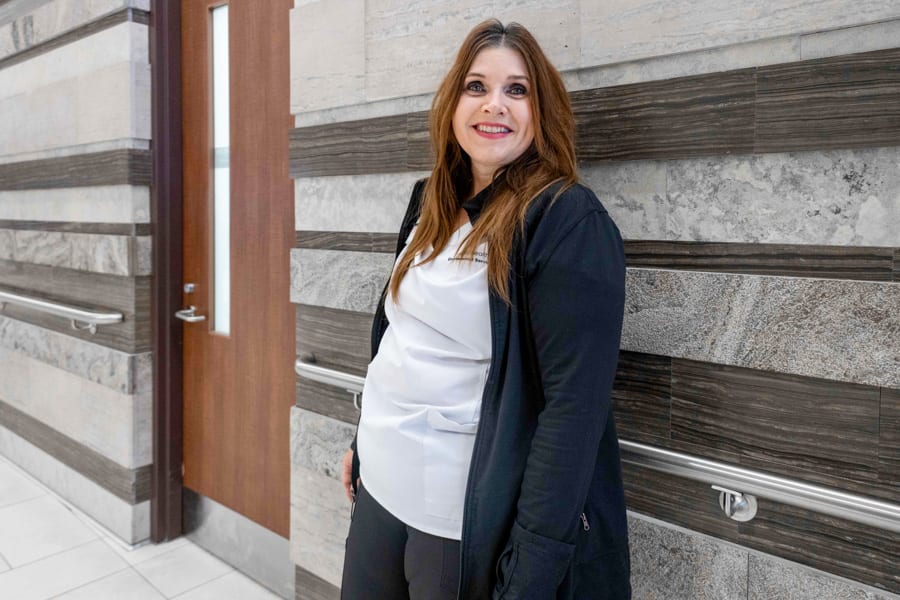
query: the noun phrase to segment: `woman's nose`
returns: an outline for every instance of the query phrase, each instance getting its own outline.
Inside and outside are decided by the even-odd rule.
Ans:
[[[502,101],[502,97],[495,94],[493,94],[487,98],[482,108],[482,111],[489,114],[505,114],[505,106]]]

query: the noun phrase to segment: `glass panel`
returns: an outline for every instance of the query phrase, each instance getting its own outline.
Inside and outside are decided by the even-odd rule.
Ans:
[[[230,333],[230,146],[229,103],[228,5],[212,8],[213,32],[213,111],[214,179],[213,183],[214,195],[214,226],[213,230],[214,248],[214,290],[213,327],[214,331],[225,334]]]

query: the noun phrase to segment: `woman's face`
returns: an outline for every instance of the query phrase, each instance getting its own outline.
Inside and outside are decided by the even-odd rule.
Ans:
[[[470,156],[473,175],[477,181],[486,177],[488,181],[499,168],[509,164],[524,153],[534,139],[534,132],[529,97],[533,92],[532,83],[528,79],[524,61],[518,52],[509,48],[486,48],[477,54],[466,76],[462,93],[459,99],[452,121],[453,132],[461,147]]]

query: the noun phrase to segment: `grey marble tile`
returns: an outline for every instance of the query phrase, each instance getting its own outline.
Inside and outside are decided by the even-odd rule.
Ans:
[[[51,331],[11,318],[0,316],[0,347],[20,353],[88,380],[105,386],[124,394],[129,394],[149,388],[151,359],[149,353],[136,355],[128,354],[72,337]]]
[[[770,556],[752,552],[749,557],[749,600],[900,600],[900,596],[884,591],[877,590],[846,580],[836,578],[826,573]]]
[[[407,173],[299,178],[295,182],[295,228],[299,231],[343,231],[396,233],[399,229],[415,182],[430,173],[423,171]]]
[[[136,71],[132,62],[123,61],[80,75],[42,85],[33,85],[19,93],[0,98],[0,111],[5,116],[0,122],[0,145],[5,153],[31,153],[54,148],[128,137],[149,137],[148,132],[135,130],[135,115],[131,99],[136,82]],[[0,70],[0,91],[6,83],[4,73],[29,65],[32,60]],[[73,97],[78,99],[77,127],[70,126]],[[57,52],[49,52],[33,60],[48,56],[54,56]],[[19,75],[28,79],[28,73]]]
[[[634,60],[647,57],[668,55],[794,34],[803,34],[894,19],[900,16],[900,7],[892,0],[877,0],[860,4],[851,0],[821,0],[813,3],[803,0],[761,0],[750,3],[723,3],[717,0],[702,0],[685,4],[668,0],[630,0],[626,2],[598,2],[582,0],[580,4],[580,35],[582,40],[591,40],[592,44],[582,44],[581,67]]]
[[[350,522],[350,504],[339,481],[297,465],[291,465],[291,557],[295,564],[336,586],[340,587],[345,545]]]
[[[121,223],[149,223],[149,188],[144,186],[112,185],[76,188],[40,189],[5,191],[0,190],[0,219],[19,220],[46,220],[49,214],[55,221]]]
[[[667,171],[667,195],[668,211],[666,240],[890,246],[900,245],[900,171],[897,166],[900,155],[900,146],[871,149],[769,154],[676,161],[669,161]]]
[[[149,394],[133,395],[120,393],[109,388],[12,351],[0,350],[0,359],[4,364],[0,369],[0,400],[125,468],[132,469],[151,463],[152,399]]]
[[[631,559],[633,595],[636,600],[734,600],[747,598],[747,571],[748,551],[708,536],[670,527],[657,521],[652,521],[632,513],[628,522]]]
[[[152,274],[153,259],[152,252],[153,238],[150,236],[138,236],[133,239],[134,249],[134,260],[135,264],[134,269],[134,274],[139,276]]]
[[[345,0],[341,2],[318,2],[296,5],[291,12],[291,101],[292,113],[362,102],[366,99],[365,77],[366,73],[366,4],[364,0]]]
[[[5,428],[0,427],[0,454],[16,464],[74,506],[88,515],[128,544],[136,544],[149,538],[150,528],[150,501],[145,501],[136,505],[129,504]]]
[[[96,19],[117,9],[136,4],[128,0],[85,0],[78,2],[71,2],[67,0],[55,0],[50,2],[30,3],[10,3],[0,21],[0,59],[30,47],[47,41],[69,30]]]
[[[129,275],[133,274],[129,268],[128,249],[130,238],[127,236],[32,230],[0,230],[0,254],[2,254],[2,239],[12,236],[15,245],[10,259],[20,262],[46,265],[116,275]]]
[[[71,265],[72,249],[71,239],[65,234],[60,232],[32,231],[15,231],[15,260],[22,262],[68,267]]]
[[[481,0],[429,0],[425,2],[411,3],[398,0],[369,0],[366,5],[366,99],[373,100],[433,92],[448,69],[464,37],[473,26],[488,18],[495,17],[505,22],[514,20],[523,24],[533,33],[555,66],[561,70],[576,67],[580,59],[579,16],[579,2],[575,0]]]
[[[633,268],[628,271],[625,316],[621,348],[627,350],[872,385],[900,388],[900,348],[900,316],[894,308],[900,305],[900,285],[887,283],[655,270]]]
[[[782,63],[800,60],[800,38],[796,35],[790,35],[680,53],[653,56],[640,59],[577,69],[563,74],[567,89],[571,91],[652,81]]]
[[[0,164],[4,164],[53,158],[72,157],[87,154],[107,152],[117,150],[142,150],[150,152],[150,141],[146,139],[120,138],[111,140],[66,146],[24,153],[0,154]],[[5,151],[5,147],[0,150]]]
[[[291,254],[291,302],[302,304],[373,313],[392,268],[393,256],[389,254],[305,249],[292,249]]]
[[[894,48],[897,47],[900,36],[900,18],[895,20],[808,34],[800,37],[801,56],[802,60]]]
[[[625,239],[639,239],[656,240],[665,239],[667,214],[666,197],[666,162],[647,160],[616,163],[598,163],[583,165],[580,170],[581,178],[597,195],[615,221]]]
[[[14,231],[3,229],[0,232],[0,260],[14,260],[15,252],[15,238]]]
[[[423,94],[387,99],[301,112],[294,115],[295,127],[306,127],[339,123],[349,121],[361,120],[399,115],[430,110],[433,93]]]
[[[339,480],[341,459],[350,446],[356,431],[356,426],[293,406],[291,410],[291,463],[323,475]]]

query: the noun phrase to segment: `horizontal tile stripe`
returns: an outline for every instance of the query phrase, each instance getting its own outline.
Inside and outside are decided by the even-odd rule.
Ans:
[[[298,565],[295,565],[295,600],[340,600],[340,589],[327,581]]]
[[[138,236],[150,236],[152,228],[151,223],[110,223],[98,222],[94,223],[55,221],[21,220],[0,219],[0,229],[90,234]]]
[[[841,246],[820,246],[800,244],[755,244],[676,241],[625,240],[627,266],[638,267],[731,273],[877,281],[898,281],[898,249],[875,247]],[[396,235],[383,233],[296,231],[296,247],[310,249],[394,253],[396,248]]]
[[[672,361],[671,435],[670,448],[797,479],[853,491],[860,494],[887,497],[895,495],[894,491],[879,483],[879,388],[806,377],[800,377],[676,359]]]
[[[900,485],[900,389],[891,389],[883,388],[881,392],[880,409],[879,451],[878,471],[880,483],[893,490],[894,494],[894,500],[898,500]]]
[[[348,232],[318,231],[296,231],[296,247],[301,248],[314,249],[337,250],[368,252],[391,253],[395,252],[397,241],[397,235],[388,233]]]
[[[126,468],[133,469],[152,462],[152,394],[148,392],[137,394],[123,394],[14,351],[0,348],[0,397],[8,404]]]
[[[127,353],[57,332],[6,316],[0,315],[0,347],[12,350],[125,394],[137,393],[151,389],[152,355],[148,352],[137,354]]]
[[[322,175],[361,174],[411,170],[407,167],[407,115],[401,115],[292,130],[289,139],[290,176],[295,178]],[[349,165],[356,165],[349,171]]]
[[[900,316],[892,308],[900,304],[900,286],[890,283],[651,269],[628,267],[626,281],[626,301],[622,349],[722,364],[887,387],[900,387],[900,372],[896,368],[896,341],[900,335]],[[373,313],[394,260],[388,254],[295,249],[291,251],[291,302]]]
[[[144,275],[150,272],[139,272],[147,266],[139,263],[138,256],[150,239],[145,236],[137,238],[131,236],[75,233],[40,230],[13,230],[0,228],[0,259],[22,264],[29,264],[63,268],[83,272],[123,276]]]
[[[900,592],[900,575],[895,566],[900,558],[900,548],[894,534],[884,530],[761,499],[757,515],[751,522],[739,523],[725,517],[718,505],[717,494],[706,484],[677,477],[624,462],[623,469],[627,505],[630,510],[822,570],[894,592]]]
[[[661,446],[861,493],[889,497],[893,492],[884,480],[890,478],[890,453],[898,443],[882,426],[882,437],[879,441],[879,396],[884,397],[881,413],[900,414],[900,402],[877,387],[678,359],[652,354],[621,351],[612,395],[619,434],[625,439]],[[319,366],[364,377],[369,361],[370,314],[313,306],[297,306],[297,355],[303,357],[314,355]],[[297,377],[297,406],[354,425],[359,417],[348,391]]]
[[[125,468],[95,451],[79,443],[0,400],[0,425],[8,429],[69,467],[75,470],[119,498],[131,504],[137,504],[150,498],[150,484],[151,466],[145,466],[134,469]]]
[[[32,309],[11,305],[7,306],[5,314],[87,341],[130,353],[142,352],[150,349],[150,287],[152,282],[150,276],[123,276],[94,273],[65,268],[0,260],[0,288],[25,295],[91,309],[120,311],[125,319],[120,323],[100,326],[96,334],[72,330],[68,320]]]
[[[672,241],[626,240],[625,247],[628,267],[637,267],[746,274],[877,281],[893,281],[892,265],[895,249],[878,247],[824,246],[793,244],[756,244]]]
[[[34,57],[109,28],[124,22],[134,22],[140,24],[149,25],[150,19],[150,12],[131,8],[125,8],[79,26],[66,32],[24,49],[8,56],[0,59],[0,69],[28,60]]]
[[[54,158],[0,164],[0,190],[19,190],[78,187],[125,184],[139,186],[150,186],[151,152],[131,149],[123,149]]]
[[[581,91],[570,94],[577,124],[576,146],[579,159],[583,161],[676,158],[723,154],[748,154],[754,149],[754,102],[755,92],[754,69],[729,72]]]
[[[761,67],[757,71],[756,135],[754,151],[769,152],[858,147],[895,146],[900,138],[900,48],[890,50],[856,54],[835,58]]]
[[[769,66],[571,92],[572,101],[578,123],[578,152],[582,161],[665,159],[724,154],[782,152],[814,149],[873,147],[896,144],[900,136],[900,118],[896,115],[900,93],[900,48]],[[290,137],[292,178],[396,172],[430,168],[428,137],[423,132],[425,113],[415,113],[293,129]]]

